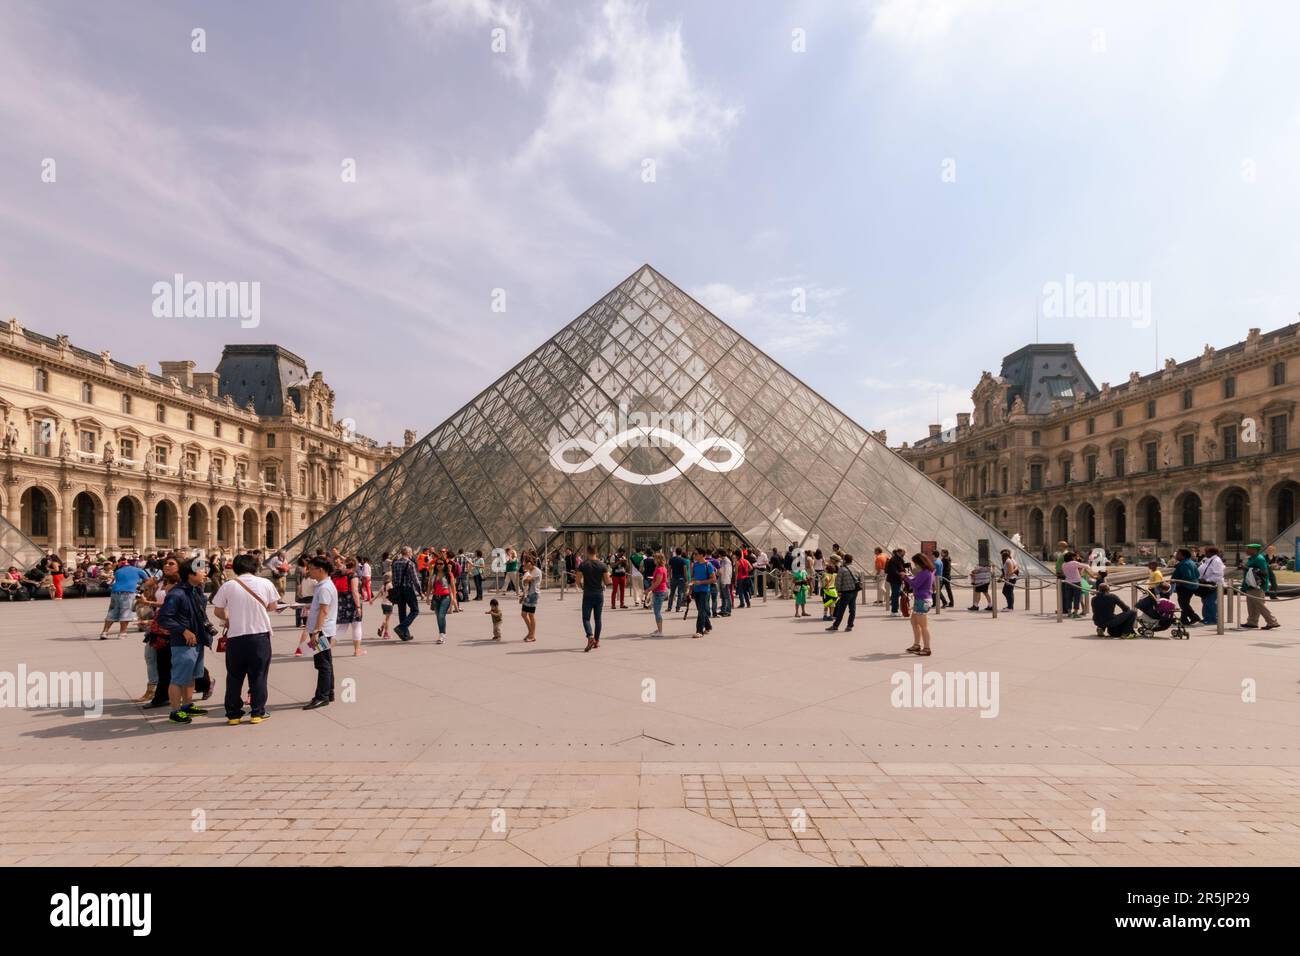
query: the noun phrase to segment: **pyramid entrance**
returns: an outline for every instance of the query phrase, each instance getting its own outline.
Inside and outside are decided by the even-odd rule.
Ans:
[[[663,525],[638,524],[634,525],[564,525],[547,539],[545,547],[546,553],[571,548],[576,554],[583,554],[588,545],[594,545],[600,555],[609,555],[621,549],[628,554],[638,550],[644,553],[663,551],[666,555],[679,546],[688,552],[697,547],[712,549],[723,548],[731,551],[754,547],[735,527],[728,524],[678,524]]]

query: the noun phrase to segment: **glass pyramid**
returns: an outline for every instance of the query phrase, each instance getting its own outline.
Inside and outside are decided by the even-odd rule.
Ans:
[[[335,547],[372,556],[405,545],[475,549],[552,547],[557,535],[574,528],[658,528],[667,547],[694,528],[721,528],[757,547],[829,548],[836,542],[865,565],[875,546],[904,548],[910,556],[926,540],[948,549],[963,572],[976,561],[978,538],[988,538],[994,558],[1002,547],[1013,548],[1024,570],[1046,570],[1035,560],[646,264],[290,543],[290,551]]]
[[[24,572],[28,570],[44,557],[44,551],[18,528],[2,516],[0,516],[0,565],[0,571],[4,571],[13,566]]]

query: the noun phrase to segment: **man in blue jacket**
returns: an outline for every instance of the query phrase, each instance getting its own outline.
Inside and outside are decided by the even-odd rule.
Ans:
[[[202,589],[207,577],[205,559],[191,558],[181,563],[179,570],[180,583],[169,591],[158,614],[159,626],[167,631],[170,637],[171,675],[168,691],[171,708],[169,722],[181,724],[191,723],[192,717],[205,715],[208,711],[193,704],[194,680],[204,672],[203,656],[205,648],[212,645],[212,628],[206,616],[206,602]]]

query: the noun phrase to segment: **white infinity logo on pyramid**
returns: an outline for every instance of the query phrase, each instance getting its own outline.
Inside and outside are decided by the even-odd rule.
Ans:
[[[730,439],[714,436],[693,442],[675,433],[659,427],[637,426],[619,433],[601,443],[582,438],[572,438],[558,443],[549,450],[550,461],[555,468],[570,474],[583,473],[600,465],[619,479],[633,484],[652,485],[664,483],[682,475],[693,466],[715,472],[726,472],[737,468],[744,460],[744,449],[740,444]],[[613,451],[633,440],[653,438],[676,447],[683,455],[671,468],[652,474],[640,474],[627,470],[613,460]],[[720,462],[707,458],[704,453],[717,448],[728,450],[729,458]],[[581,450],[589,456],[586,460],[576,463],[568,461],[564,456],[570,450]]]

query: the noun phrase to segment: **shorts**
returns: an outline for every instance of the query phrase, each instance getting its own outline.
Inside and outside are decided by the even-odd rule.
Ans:
[[[394,609],[394,604],[382,603],[381,601],[381,610],[384,615],[387,615],[392,613]]]
[[[137,595],[133,592],[112,592],[110,596],[110,603],[105,622],[127,622],[136,620],[137,616],[134,607]]]
[[[931,603],[929,600],[921,599],[916,599],[913,604],[912,611],[913,614],[927,614],[931,607]]]
[[[196,678],[202,675],[204,670],[203,657],[204,646],[200,644],[192,647],[187,645],[171,646],[171,671],[170,684],[183,687],[192,684]]]
[[[974,593],[979,594],[989,594],[989,584],[985,584],[975,585],[973,588]]]
[[[521,608],[521,613],[535,614],[537,610],[537,604],[528,604],[524,603]]]

